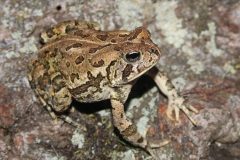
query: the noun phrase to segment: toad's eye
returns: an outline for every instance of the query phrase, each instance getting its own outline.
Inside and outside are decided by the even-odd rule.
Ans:
[[[130,52],[125,55],[125,57],[124,57],[127,62],[135,62],[139,60],[140,60],[141,54],[140,52],[132,51],[134,52]]]

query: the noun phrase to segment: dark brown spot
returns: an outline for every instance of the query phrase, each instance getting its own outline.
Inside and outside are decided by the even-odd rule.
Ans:
[[[96,92],[101,92],[102,88],[101,90],[100,85],[101,81],[105,78],[100,74],[98,74],[95,78],[90,72],[86,73],[88,74],[88,78],[91,79],[84,84],[77,87],[73,89],[70,89],[71,94],[76,95],[78,95],[88,91],[88,88],[93,87],[97,88]]]
[[[153,60],[151,56],[150,56],[149,60],[147,61],[152,62],[152,60]]]
[[[89,51],[89,53],[94,53],[98,50],[100,50],[111,45],[112,44],[106,44],[108,45],[100,46],[99,46],[95,48],[91,48]]]
[[[105,40],[109,37],[108,36],[107,34],[102,34],[104,35],[97,35],[96,37],[102,41],[107,41]]]
[[[99,49],[97,48],[91,48],[90,50],[89,48],[89,53],[94,53]]]
[[[57,92],[61,90],[61,89],[65,87],[65,82],[62,81],[54,85],[53,86],[54,91]]]
[[[76,43],[71,46],[74,48],[79,48],[83,45],[80,43]]]
[[[153,53],[158,56],[160,55],[160,53],[157,49],[151,48],[149,52],[152,53]]]
[[[174,87],[170,80],[168,79],[166,82],[166,84],[168,91],[172,90]]]
[[[114,49],[116,51],[120,51],[122,49],[118,46],[115,46]]]
[[[69,56],[66,51],[65,51],[62,49],[59,50],[59,56],[60,54],[61,58]]]
[[[129,35],[127,34],[119,34],[119,37],[127,37]]]
[[[66,94],[62,97],[64,98],[68,98],[71,97],[67,94]]]
[[[77,28],[72,27],[74,26],[68,25],[67,25],[65,29],[65,33],[69,33],[75,31],[77,31]]]
[[[70,62],[67,61],[66,64],[67,68],[68,67],[70,66]]]
[[[74,25],[76,26],[80,25],[79,24],[78,20],[74,20]]]
[[[59,49],[58,48],[54,48],[54,52],[58,52]]]
[[[142,143],[144,139],[142,138],[144,137],[140,137],[137,141],[138,143]]]
[[[29,80],[31,88],[34,89],[36,89],[36,83],[35,85],[34,81]]]
[[[83,56],[80,56],[76,58],[75,62],[77,65],[83,62],[84,58]]]
[[[89,70],[87,73],[87,76],[90,81],[93,80],[94,80],[94,78],[91,72]]]
[[[128,39],[130,41],[137,38],[138,36],[142,31],[142,29],[141,28],[137,28],[131,35]]]
[[[83,30],[79,30],[75,32],[75,35],[82,37],[83,33]]]
[[[48,70],[50,69],[50,66],[49,61],[48,63],[47,61],[43,63],[45,69]]]
[[[91,65],[94,67],[100,67],[104,65],[104,61],[101,59],[100,61],[96,62],[95,62]]]
[[[56,57],[56,56],[58,52],[58,48],[53,48],[55,49],[51,52],[50,53],[50,57]]]
[[[71,49],[72,48],[79,48],[83,45],[80,43],[76,43],[72,44],[66,47],[65,50],[67,51]]]
[[[127,80],[129,75],[131,74],[133,66],[131,64],[127,64],[123,71],[122,76],[122,80],[126,81]]]
[[[37,84],[41,90],[46,90],[50,84],[51,80],[50,82],[50,77],[46,71],[43,75],[44,76],[40,76],[37,80],[37,83],[39,84]]]
[[[137,133],[137,131],[136,126],[132,125],[128,126],[125,130],[122,131],[122,135],[126,137],[129,137]]]
[[[106,69],[107,75],[108,82],[109,81],[111,81],[110,77],[111,73],[111,67],[114,66],[117,61],[115,60],[113,61],[112,61]]]
[[[52,78],[52,83],[57,83],[63,79],[63,77],[59,74],[56,75],[56,76]]]
[[[89,37],[91,35],[89,34],[84,34],[82,30],[77,30],[74,34],[83,38]]]
[[[47,30],[46,33],[49,38],[53,37],[55,34],[53,31],[53,28],[51,28]]]
[[[40,51],[39,58],[43,58],[47,57],[48,54],[49,56],[50,51],[46,50],[47,51],[41,52]]]
[[[122,112],[120,116],[122,119],[124,117]]]
[[[115,39],[111,39],[112,44],[113,43],[116,43],[116,40]]]
[[[72,84],[73,83],[74,83],[75,78],[79,79],[79,75],[76,73],[72,73],[70,76]]]

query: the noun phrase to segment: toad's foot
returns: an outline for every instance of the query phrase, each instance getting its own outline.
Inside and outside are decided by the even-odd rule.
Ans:
[[[179,121],[179,114],[180,110],[182,110],[193,124],[194,124],[196,127],[197,123],[191,116],[190,110],[191,111],[195,113],[198,113],[198,110],[192,106],[190,105],[185,105],[183,104],[184,100],[182,97],[177,97],[176,99],[176,97],[173,99],[169,99],[169,103],[168,105],[167,112],[166,112],[168,117],[173,120],[174,120],[173,116],[173,112],[175,113],[175,117],[176,121]]]
[[[173,112],[175,112],[175,117],[178,122],[179,120],[179,113],[181,109],[184,112],[194,125],[198,124],[193,120],[193,119],[190,114],[190,111],[197,113],[199,112],[193,107],[189,105],[185,105],[183,104],[184,100],[178,93],[174,86],[168,78],[165,73],[160,72],[156,67],[154,68],[148,72],[148,75],[151,76],[161,91],[167,96],[169,100],[167,112],[167,116],[171,119],[173,120],[174,119],[172,115]]]

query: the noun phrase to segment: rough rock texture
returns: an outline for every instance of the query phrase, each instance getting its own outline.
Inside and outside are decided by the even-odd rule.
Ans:
[[[204,0],[200,1],[184,0],[173,1],[163,0],[117,0],[107,1],[91,0],[87,1],[71,0],[64,0],[60,1],[52,0],[39,1],[35,0],[22,1],[0,0],[0,159],[48,160],[87,159],[123,159],[127,160],[142,159],[185,159],[229,160],[240,159],[240,33],[240,2],[236,0]],[[70,125],[60,122],[53,122],[48,113],[39,103],[29,85],[26,76],[27,72],[26,65],[31,57],[35,55],[39,44],[39,33],[48,27],[66,19],[81,19],[99,22],[103,30],[126,29],[130,30],[138,26],[145,25],[151,32],[154,41],[161,47],[164,54],[159,62],[158,67],[167,72],[182,95],[187,99],[187,103],[191,104],[200,110],[199,114],[193,116],[199,126],[194,126],[187,120],[185,115],[181,114],[181,123],[176,123],[166,118],[167,99],[157,89],[153,82],[145,77],[141,78],[134,88],[126,106],[127,115],[137,124],[138,131],[152,140],[168,139],[172,142],[162,148],[151,151],[154,156],[152,157],[142,150],[134,147],[123,141],[113,127],[111,121],[110,106],[108,102],[89,104],[72,103],[76,110],[67,114],[77,120],[83,127],[77,131]]]

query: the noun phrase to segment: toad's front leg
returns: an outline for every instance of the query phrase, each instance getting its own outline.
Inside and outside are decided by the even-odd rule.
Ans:
[[[112,110],[113,120],[114,126],[119,130],[121,135],[122,135],[124,139],[137,146],[139,146],[143,148],[146,148],[147,144],[147,142],[137,131],[137,129],[135,125],[129,120],[127,118],[124,111],[124,105],[119,100],[115,99],[111,99]]]
[[[195,112],[193,113],[198,113],[197,109],[196,109],[190,105],[185,105],[183,104],[184,100],[184,98],[180,96],[177,92],[177,91],[171,82],[164,73],[162,73],[155,67],[148,73],[153,79],[159,88],[168,98],[168,102],[167,115],[170,119],[175,119],[172,117],[172,113],[175,112],[175,117],[178,122],[179,120],[179,111],[182,110],[187,116],[194,125],[198,125],[197,124],[190,115],[190,111]]]
[[[129,120],[127,118],[124,111],[124,105],[119,100],[115,99],[111,99],[112,108],[113,120],[114,125],[120,132],[120,133],[123,137],[126,140],[133,144],[133,145],[141,147],[145,149],[150,153],[151,153],[150,150],[152,148],[158,148],[163,146],[169,143],[169,141],[168,140],[158,141],[154,143],[148,143],[146,139],[138,133],[136,126]]]

